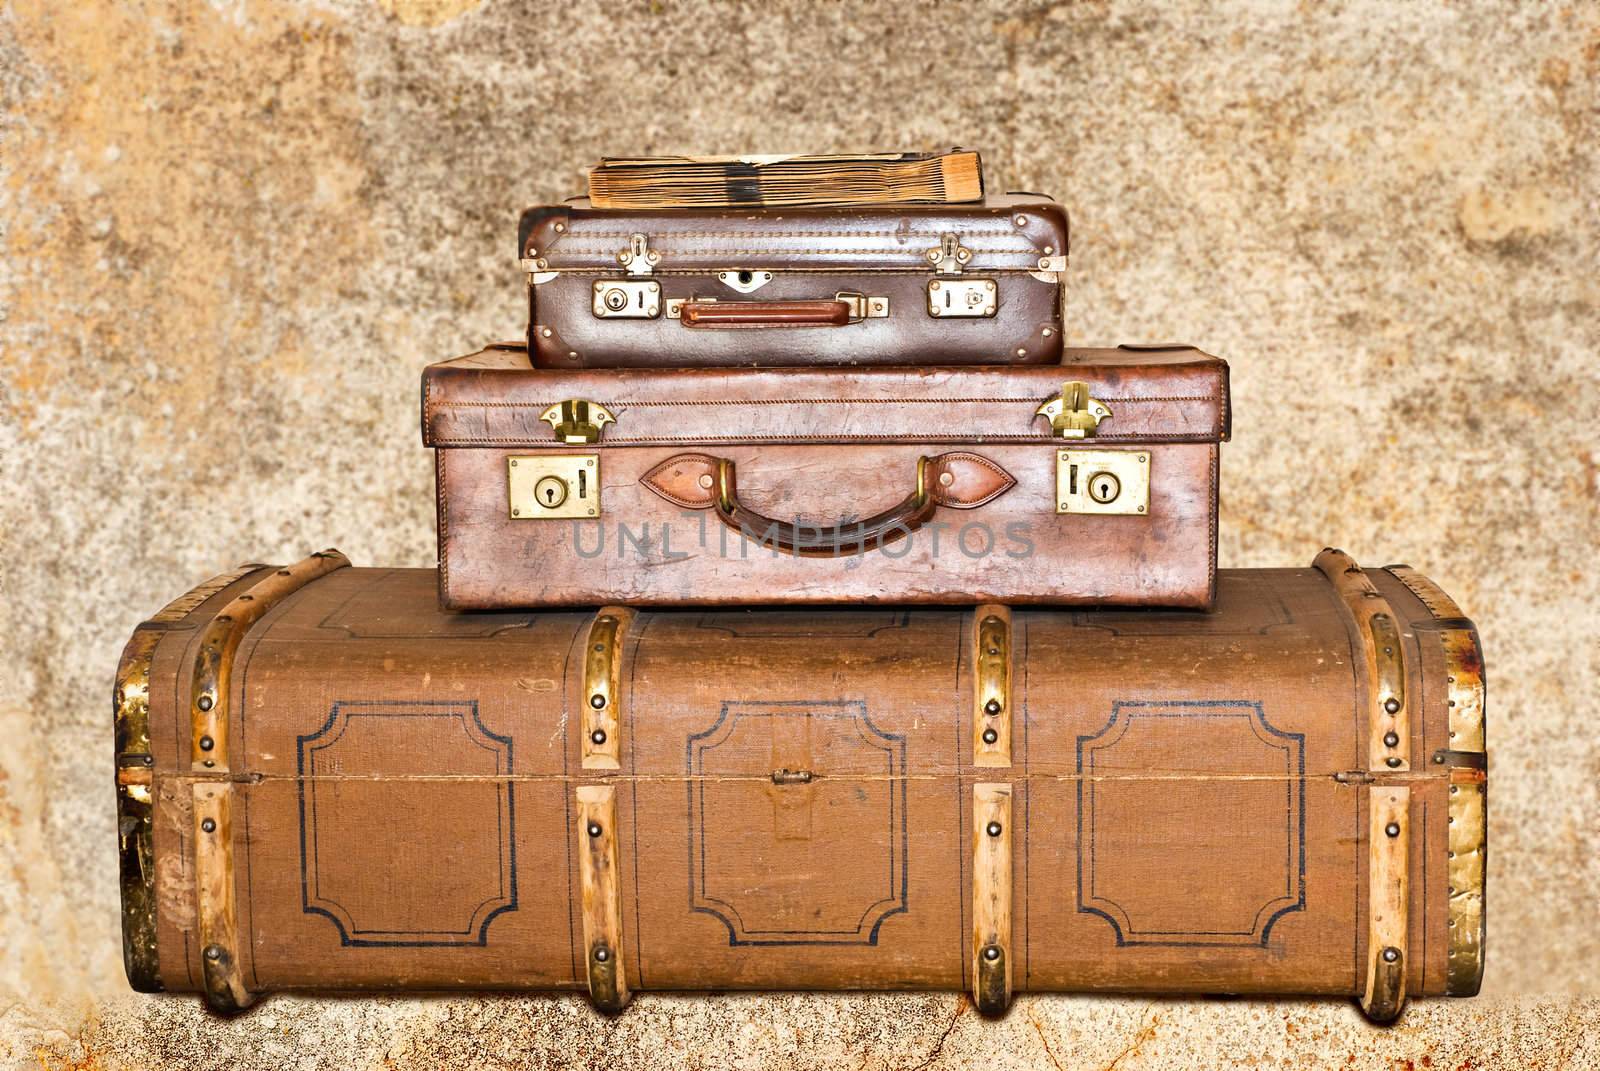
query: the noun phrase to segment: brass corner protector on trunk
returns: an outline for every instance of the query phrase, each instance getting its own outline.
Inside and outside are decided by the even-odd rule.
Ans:
[[[1485,965],[1487,833],[1486,687],[1482,647],[1475,627],[1456,602],[1437,585],[1408,566],[1398,565],[1387,568],[1428,608],[1445,659],[1448,713],[1448,747],[1434,754],[1428,761],[1449,767],[1448,810],[1448,929],[1446,993],[1451,996],[1474,996],[1480,991]]]
[[[1012,650],[1010,610],[1002,605],[986,604],[976,608],[972,632],[974,765],[981,767],[1006,767],[1012,764]]]
[[[972,790],[973,836],[973,891],[971,965],[974,1003],[980,1013],[990,1016],[1002,1015],[1010,1005],[1012,994],[1012,869],[1011,848],[1012,786],[1008,783],[976,783]]]
[[[576,790],[584,943],[589,996],[596,1009],[610,1013],[619,1012],[631,999],[624,960],[615,793],[613,784],[579,786]]]
[[[227,603],[202,631],[190,681],[190,745],[194,830],[194,870],[198,933],[207,1005],[219,1013],[234,1013],[252,1005],[254,997],[245,986],[240,962],[232,819],[234,788],[227,776],[231,769],[229,706],[234,655],[249,629],[272,608],[313,581],[350,564],[343,554],[331,549],[317,553],[293,565],[275,570]]]
[[[1409,959],[1409,847],[1410,827],[1409,788],[1373,785],[1368,788],[1368,911],[1366,974],[1360,1004],[1363,1011],[1373,1021],[1386,1022],[1398,1017],[1406,998],[1406,975]]]
[[[149,689],[151,660],[163,631],[141,625],[123,651],[114,690],[119,866],[124,964],[130,987],[139,992],[159,992],[164,988],[160,980],[157,950],[155,880],[153,841],[153,760],[149,740]]]
[[[1364,649],[1369,708],[1368,754],[1370,768],[1376,771],[1404,772],[1411,769],[1411,701],[1407,693],[1404,651],[1395,613],[1354,559],[1342,551],[1329,548],[1318,554],[1313,564],[1329,580],[1356,622]]]
[[[113,698],[120,890],[124,964],[130,986],[138,992],[158,992],[164,989],[159,974],[156,926],[157,907],[153,843],[154,761],[150,741],[150,674],[153,655],[168,626],[182,619],[211,597],[262,566],[253,563],[215,577],[173,601],[136,629],[120,658]]]
[[[620,740],[622,704],[621,685],[621,660],[622,644],[636,611],[620,606],[605,606],[598,611],[588,630],[584,663],[580,749],[583,769],[616,770],[620,768]]]
[[[1367,847],[1368,896],[1366,968],[1359,1003],[1364,1013],[1375,1022],[1388,1022],[1398,1017],[1406,1001],[1409,957],[1410,823],[1410,787],[1386,780],[1387,775],[1403,775],[1409,771],[1412,700],[1406,685],[1407,669],[1400,627],[1395,611],[1352,557],[1337,549],[1325,548],[1312,563],[1329,581],[1356,625],[1364,653],[1362,664],[1367,706],[1368,778],[1365,788],[1368,814]]]

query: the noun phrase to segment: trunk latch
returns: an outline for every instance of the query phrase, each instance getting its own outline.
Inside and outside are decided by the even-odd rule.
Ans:
[[[1089,395],[1087,383],[1071,381],[1064,384],[1059,395],[1048,400],[1037,408],[1035,416],[1043,415],[1051,421],[1053,435],[1062,438],[1084,438],[1093,435],[1100,421],[1113,415],[1109,407]]]

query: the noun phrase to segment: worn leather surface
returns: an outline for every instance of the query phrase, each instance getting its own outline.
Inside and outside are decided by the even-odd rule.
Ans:
[[[436,607],[432,570],[344,569],[312,583],[254,625],[237,651],[229,705],[241,967],[251,990],[370,988],[582,988],[584,979],[573,792],[584,783],[617,785],[624,958],[632,989],[967,988],[970,932],[971,783],[1013,783],[1013,949],[1016,989],[1341,994],[1360,991],[1365,952],[1365,787],[1333,775],[1367,767],[1366,669],[1352,654],[1352,620],[1323,575],[1311,569],[1223,571],[1215,612],[1019,611],[1013,621],[1015,731],[1011,767],[972,767],[971,611],[882,608],[757,612],[722,610],[641,613],[621,648],[620,771],[584,771],[580,761],[583,656],[591,612],[450,614]],[[194,916],[188,688],[200,629],[249,579],[161,628],[150,684],[158,949],[165,988],[193,992],[202,973]],[[1419,762],[1411,773],[1374,776],[1412,786],[1409,991],[1436,994],[1445,987],[1448,768]],[[1414,712],[1410,753],[1425,756],[1448,739],[1445,667],[1428,611],[1390,575],[1368,571],[1398,616]],[[779,768],[812,770],[810,784],[774,785]]]
[[[506,345],[431,367],[424,376],[424,441],[436,449],[441,592],[447,606],[463,609],[622,603],[648,605],[868,602],[1012,602],[1206,606],[1212,597],[1219,442],[1228,431],[1227,368],[1222,361],[1188,348],[1072,350],[1065,365],[1050,368],[533,371],[523,350]],[[947,519],[938,517],[888,553],[804,559],[748,545],[699,514],[684,514],[693,492],[674,477],[674,501],[641,482],[670,457],[701,452],[734,461],[741,503],[761,516],[830,527],[885,511],[914,491],[917,459],[953,449],[981,454],[1016,481],[1015,487]],[[1075,447],[1129,449],[1150,455],[1151,508],[1145,517],[1056,514],[1056,450]],[[597,455],[602,514],[594,521],[524,520],[508,516],[507,460],[568,451]],[[1054,439],[1038,405],[1061,390],[1063,380],[1082,380],[1112,411],[1091,440]],[[617,417],[595,444],[558,445],[540,414],[568,397],[600,402]]]
[[[583,198],[527,210],[519,234],[519,257],[544,259],[548,270],[622,271],[617,254],[628,249],[631,234],[646,233],[650,249],[662,255],[654,271],[743,267],[793,269],[930,269],[929,251],[939,249],[942,234],[957,233],[971,253],[963,271],[1034,270],[1040,257],[1067,254],[1068,224],[1066,209],[1050,198],[1034,194],[1006,194],[967,204],[898,204],[879,206],[748,208],[692,208],[668,210],[595,209]],[[763,259],[741,264],[748,257]]]
[[[1041,259],[1067,254],[1068,224],[1065,209],[1045,197],[997,196],[978,204],[640,211],[592,209],[584,199],[527,210],[520,231],[520,256],[543,273],[530,288],[529,340],[536,364],[549,367],[682,367],[819,364],[1022,364],[1054,362],[1062,351],[1061,284],[1056,274],[1036,279]],[[646,233],[663,299],[714,299],[718,304],[832,301],[839,291],[888,298],[890,315],[852,323],[800,324],[792,312],[768,327],[741,326],[734,330],[690,327],[691,319],[600,319],[593,314],[593,285],[598,279],[628,277],[619,260],[634,233]],[[954,233],[969,256],[957,278],[992,278],[999,289],[994,317],[949,318],[930,315],[928,285],[943,235]],[[771,270],[774,279],[749,294],[717,279],[718,271]]]

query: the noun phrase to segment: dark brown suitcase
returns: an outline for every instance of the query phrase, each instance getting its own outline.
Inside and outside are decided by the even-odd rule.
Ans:
[[[1227,366],[1187,346],[1071,350],[1062,366],[998,368],[825,368],[534,371],[521,347],[506,346],[435,365],[423,375],[423,441],[436,449],[441,597],[449,608],[473,609],[625,603],[642,606],[860,602],[1210,605],[1213,590],[1219,443],[1228,432]]]
[[[902,204],[838,207],[600,210],[581,199],[529,209],[520,223],[519,248],[530,285],[529,345],[536,365],[555,368],[762,366],[833,364],[951,365],[1052,363],[1062,352],[1062,295],[1068,239],[1067,213],[1048,198],[1028,193],[954,205]]]
[[[1310,569],[1223,571],[1215,613],[1011,610],[641,611],[454,614],[437,608],[431,570],[354,569],[332,552],[282,570],[255,566],[184,596],[133,633],[116,680],[117,773],[124,938],[129,978],[138,990],[202,991],[220,1011],[284,990],[576,989],[615,1009],[636,989],[970,989],[981,1010],[1000,1012],[1014,990],[1357,995],[1373,1017],[1392,1018],[1407,995],[1474,994],[1482,973],[1486,771],[1482,664],[1474,628],[1444,593],[1406,567],[1366,571],[1330,550]]]

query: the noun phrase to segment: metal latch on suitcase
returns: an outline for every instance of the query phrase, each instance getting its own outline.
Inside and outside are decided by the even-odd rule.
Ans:
[[[1060,438],[1079,439],[1093,435],[1102,420],[1112,416],[1111,408],[1089,395],[1088,385],[1080,381],[1070,381],[1064,384],[1058,395],[1045,401],[1035,410],[1035,416],[1044,416],[1050,420],[1053,435]]]
[[[995,316],[998,302],[998,286],[994,279],[946,279],[929,279],[927,286],[927,308],[930,316],[945,318],[986,318]]]
[[[959,235],[954,233],[941,234],[940,246],[927,251],[926,256],[938,274],[943,275],[959,274],[972,255],[971,250],[961,245]]]
[[[1063,514],[1142,515],[1148,513],[1149,493],[1149,451],[1109,450],[1058,450],[1057,455],[1056,512]]]
[[[657,318],[660,313],[660,283],[653,280],[637,280],[610,279],[593,282],[592,312],[596,318]]]
[[[512,519],[580,519],[598,516],[600,509],[599,456],[594,454],[562,454],[558,455],[519,455],[508,459],[508,506]]]

